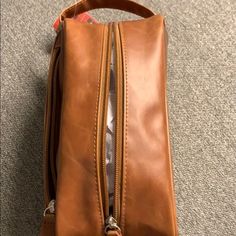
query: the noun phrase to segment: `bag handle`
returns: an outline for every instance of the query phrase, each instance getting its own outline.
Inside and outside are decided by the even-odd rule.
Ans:
[[[63,11],[60,16],[60,21],[62,21],[66,18],[71,18],[76,15],[79,14],[86,12],[90,10],[103,8],[107,8],[121,10],[138,15],[139,16],[146,18],[147,18],[152,16],[156,14],[147,8],[131,0],[81,0],[81,1],[71,6]]]

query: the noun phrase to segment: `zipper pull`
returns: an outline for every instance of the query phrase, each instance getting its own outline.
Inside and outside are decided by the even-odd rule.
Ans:
[[[44,211],[43,215],[46,216],[47,213],[52,214],[56,213],[55,212],[55,205],[56,201],[55,200],[51,200],[48,205],[47,207]]]
[[[105,224],[106,222],[105,230],[105,234],[111,236],[121,236],[121,230],[117,223],[117,220],[111,216],[109,216],[109,218],[108,216],[106,220]]]

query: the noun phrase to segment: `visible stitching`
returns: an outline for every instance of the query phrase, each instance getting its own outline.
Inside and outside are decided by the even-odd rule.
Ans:
[[[122,215],[123,215],[121,224],[125,232],[125,219],[126,201],[126,195],[127,177],[127,161],[128,147],[127,142],[128,144],[128,81],[127,83],[128,79],[127,60],[127,54],[126,47],[124,39],[124,35],[122,27],[121,23],[120,25],[119,23],[121,36],[121,41],[123,48],[123,53],[125,68],[125,109],[125,146],[124,167],[124,176],[123,195],[123,210]]]
[[[98,176],[97,171],[98,173],[97,167],[96,150],[97,144],[96,146],[97,132],[97,124],[98,114],[99,96],[100,85],[101,77],[101,72],[102,70],[100,69],[98,81],[97,87],[97,91],[96,106],[94,122],[95,122],[94,127],[94,154],[95,172],[95,177],[96,193],[97,197],[98,209],[100,216],[101,230],[103,225],[102,220],[102,215],[99,198],[98,180]],[[102,50],[104,41],[104,37],[105,27],[104,25],[103,27],[102,36],[103,34],[101,45],[100,47],[102,52]],[[100,61],[99,68],[101,68],[102,62],[102,54],[101,52],[101,57]]]
[[[44,225],[48,225],[55,224],[55,222],[44,222]]]
[[[165,20],[163,20],[164,28],[164,42],[166,43],[165,46],[164,60],[165,64],[165,81],[164,85],[165,87],[164,91],[165,93],[164,99],[165,103],[165,108],[166,124],[167,136],[168,150],[167,154],[168,158],[170,173],[171,176],[170,181],[170,188],[172,193],[172,197],[171,204],[173,210],[171,215],[172,217],[172,223],[174,227],[175,234],[173,235],[177,235],[177,231],[176,212],[176,206],[174,192],[174,183],[173,172],[172,161],[170,141],[169,132],[169,123],[168,108],[167,89],[167,47],[168,42],[167,41],[167,34],[165,26]]]

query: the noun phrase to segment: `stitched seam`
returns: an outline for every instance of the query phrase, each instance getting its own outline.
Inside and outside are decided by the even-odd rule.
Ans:
[[[127,178],[127,164],[128,146],[127,147],[128,139],[128,81],[128,77],[127,60],[127,56],[126,45],[124,39],[124,35],[122,25],[119,24],[120,28],[121,37],[121,41],[123,50],[123,55],[125,67],[125,108],[125,144],[124,167],[124,175],[123,194],[123,205],[122,210],[123,208],[122,217],[123,215],[121,224],[125,232],[125,220],[126,200],[126,196]]]
[[[44,222],[44,225],[48,225],[55,224],[55,222]]]
[[[94,154],[95,172],[95,179],[96,193],[97,197],[98,209],[100,216],[101,230],[102,228],[103,223],[102,220],[102,215],[99,198],[99,194],[98,179],[98,175],[97,162],[96,155],[97,141],[96,143],[97,137],[97,125],[98,115],[99,97],[99,92],[100,88],[101,76],[102,68],[101,70],[102,64],[102,54],[101,52],[101,57],[99,66],[100,70],[98,79],[97,88],[96,108],[95,112],[94,125]],[[102,52],[102,50],[104,41],[104,37],[105,27],[104,25],[103,28],[102,35],[103,35],[101,44],[100,48]]]
[[[167,88],[167,64],[167,50],[168,50],[166,42],[166,33],[165,22],[163,19],[164,29],[164,35],[165,49],[164,56],[165,74],[164,87],[165,85],[164,92],[164,97],[165,109],[165,113],[166,119],[165,119],[167,135],[167,140],[168,150],[167,152],[169,167],[171,177],[170,180],[170,189],[172,197],[171,199],[172,215],[171,213],[172,219],[172,223],[174,227],[174,235],[177,235],[177,231],[176,212],[175,198],[174,193],[175,195],[174,185],[173,168],[171,152],[170,136],[169,129],[169,122],[168,107]]]

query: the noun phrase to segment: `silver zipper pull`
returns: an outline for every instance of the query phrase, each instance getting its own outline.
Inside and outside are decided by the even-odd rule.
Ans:
[[[116,231],[121,232],[121,230],[117,223],[116,219],[111,216],[107,217],[107,218],[105,222],[106,226],[105,227],[105,234],[106,234],[110,231]]]
[[[56,201],[55,200],[51,200],[48,205],[48,206],[44,211],[43,215],[45,216],[47,213],[54,214],[55,212],[55,205]]]

